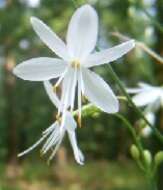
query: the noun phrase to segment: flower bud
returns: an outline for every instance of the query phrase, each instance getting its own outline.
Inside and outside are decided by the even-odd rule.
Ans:
[[[155,156],[154,159],[156,166],[159,166],[163,161],[163,151],[159,151]]]
[[[133,144],[130,149],[131,154],[134,159],[137,160],[139,159],[140,155],[140,153],[137,147],[135,147],[137,146]]]
[[[147,166],[149,167],[151,165],[152,161],[152,156],[149,150],[144,150],[143,153],[144,156],[144,160]]]

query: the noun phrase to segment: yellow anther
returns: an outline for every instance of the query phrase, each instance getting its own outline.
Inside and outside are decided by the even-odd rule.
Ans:
[[[77,121],[80,128],[82,127],[81,116],[79,113],[78,116]]]
[[[80,62],[77,60],[75,60],[71,62],[71,66],[74,68],[78,68],[76,69],[80,68]]]
[[[61,114],[57,114],[56,116],[56,120],[57,120],[60,125],[61,123],[61,119],[62,119],[60,115]]]
[[[53,86],[53,90],[56,94],[58,87],[57,85],[56,85]]]

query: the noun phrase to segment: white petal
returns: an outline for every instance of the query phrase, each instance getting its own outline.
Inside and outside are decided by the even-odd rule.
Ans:
[[[76,160],[78,164],[83,165],[84,163],[83,164],[84,160],[84,157],[81,151],[78,147],[77,142],[75,131],[68,131],[69,138],[71,145],[72,146],[75,159]]]
[[[141,88],[126,88],[126,91],[130,94],[134,94],[139,93],[144,90]]]
[[[150,104],[154,102],[158,99],[159,99],[160,95],[160,90],[156,89],[148,89],[150,90],[146,90],[138,94],[133,97],[133,102],[138,106],[144,106]]]
[[[151,88],[154,87],[148,84],[143,82],[139,82],[138,85],[139,86],[142,88]]]
[[[75,70],[71,68],[69,68],[63,80],[62,87],[62,93],[60,108],[59,110],[62,112],[63,110],[63,112],[68,109],[69,106],[71,105],[73,93],[74,93],[73,88],[74,86],[72,85],[74,80]]]
[[[161,100],[161,105],[163,108],[163,91],[162,89],[160,94]]]
[[[84,88],[84,93],[87,98],[94,104],[98,107],[105,112],[109,113],[113,113],[118,112],[119,108],[119,103],[116,97],[111,89],[103,79],[96,74],[92,72],[87,69],[82,69],[83,80]]]
[[[54,89],[52,85],[49,81],[44,81],[44,84],[43,82],[46,91],[50,99],[57,108],[59,108],[60,102],[55,92],[54,93]]]
[[[41,57],[39,58],[35,58],[25,61],[20,64],[19,64],[14,68],[13,73],[20,78],[25,80],[36,81],[42,81],[49,80],[53,78],[59,77],[64,71],[66,67],[66,63],[63,61],[59,59],[45,57]]]
[[[84,64],[86,67],[90,67],[103,64],[114,61],[121,57],[125,54],[129,52],[133,47],[134,49],[135,44],[134,40],[129,40],[131,41],[128,41],[114,47],[94,53],[89,55],[87,59],[86,59]]]
[[[65,126],[63,127],[67,130],[70,142],[72,146],[73,150],[74,156],[77,162],[78,163],[82,165],[84,160],[84,157],[82,153],[78,147],[77,145],[77,141],[76,137],[75,130],[77,126],[77,125],[71,113],[70,112],[66,112],[65,124],[64,124]]]
[[[35,17],[31,17],[31,23],[33,27],[33,28],[42,41],[54,52],[60,57],[64,59],[64,60],[68,60],[69,58],[69,57],[66,45],[65,44],[49,27],[40,20],[39,19]]]
[[[149,112],[145,114],[146,119],[153,125],[154,125],[155,121],[156,118],[154,113],[153,112]]]
[[[66,130],[70,131],[74,131],[76,129],[77,125],[71,113],[70,112],[66,112],[66,120],[65,124],[67,124],[65,126]]]
[[[67,42],[68,48],[70,53],[73,58],[85,58],[95,47],[97,39],[98,25],[98,17],[96,11],[89,5],[84,5],[76,10],[76,11],[73,15],[69,24],[67,36]]]

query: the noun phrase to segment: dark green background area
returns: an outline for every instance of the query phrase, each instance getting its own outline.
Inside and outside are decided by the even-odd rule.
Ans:
[[[130,147],[132,143],[132,139],[122,122],[113,115],[102,114],[86,117],[82,119],[83,127],[77,129],[78,142],[86,158],[85,166],[81,167],[75,163],[70,145],[66,137],[64,141],[63,146],[50,166],[46,165],[47,156],[40,158],[39,148],[21,159],[17,159],[17,154],[34,143],[41,135],[42,131],[52,124],[55,120],[56,109],[48,98],[41,82],[34,82],[24,81],[15,77],[12,73],[13,67],[23,61],[35,57],[48,56],[55,57],[54,53],[43,44],[33,30],[29,20],[32,15],[40,18],[52,28],[61,38],[65,40],[66,32],[69,21],[75,9],[75,5],[81,5],[87,2],[91,3],[97,10],[99,17],[99,31],[98,46],[103,49],[113,46],[123,41],[111,35],[112,32],[118,31],[130,37],[143,42],[159,54],[163,54],[163,34],[159,29],[155,22],[163,23],[163,0],[92,0],[88,1],[80,0],[76,1],[66,0],[41,0],[39,6],[34,8],[26,5],[25,1],[13,0],[0,0],[0,174],[0,190],[30,190],[53,189],[60,190],[64,189],[73,190],[78,190],[82,189],[87,190],[103,190],[107,189],[116,190],[127,190],[146,189],[147,184],[145,179],[132,161],[129,152]],[[125,86],[135,87],[139,81],[143,81],[155,85],[162,85],[163,81],[163,65],[162,65],[139,48],[135,48],[132,52],[126,55],[122,58],[111,64]],[[109,75],[107,70],[107,66],[102,66],[92,69],[101,75],[108,83],[112,88],[116,95],[122,95],[117,86]],[[133,124],[139,119],[134,113],[131,107],[124,101],[120,101],[121,106],[120,110]],[[162,147],[153,136],[143,140],[145,147],[150,147],[153,153]],[[163,129],[163,112],[160,110],[157,114],[157,126]]]

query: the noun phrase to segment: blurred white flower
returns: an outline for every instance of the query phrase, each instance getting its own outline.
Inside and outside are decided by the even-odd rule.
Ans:
[[[28,7],[35,8],[39,6],[40,4],[40,0],[20,0],[21,2],[26,4]]]
[[[141,135],[144,137],[148,137],[152,134],[152,130],[151,127],[150,127],[147,125],[146,125],[142,128],[141,133]],[[155,124],[155,120],[156,118],[154,113],[152,112],[149,112],[145,113],[145,116],[148,121],[153,125]]]
[[[41,154],[43,155],[49,151],[50,150],[52,150],[52,153],[49,158],[49,162],[55,155],[55,154],[60,146],[61,143],[66,132],[67,132],[73,151],[75,159],[76,160],[78,164],[82,165],[84,161],[84,157],[81,151],[78,147],[77,142],[75,131],[77,125],[73,117],[70,112],[67,111],[65,115],[65,124],[62,128],[62,131],[61,128],[61,121],[59,117],[55,123],[54,123],[42,133],[42,137],[32,146],[18,155],[19,157],[24,155],[28,153],[35,148],[46,139],[46,141],[43,146],[41,150]],[[44,86],[49,97],[56,107],[58,107],[60,102],[59,101],[58,97],[56,95],[53,91],[53,87],[50,82],[46,81],[44,82]]]
[[[30,44],[30,42],[26,39],[22,39],[19,43],[20,48],[25,50],[29,48]]]
[[[162,105],[163,107],[163,87],[152,86],[146,83],[142,83],[142,82],[137,85],[140,87],[136,88],[127,88],[127,92],[131,94],[135,94],[132,99],[136,106],[140,107],[145,106],[144,113],[145,116],[148,121],[153,125],[154,125],[156,119],[154,114]],[[150,134],[152,131],[148,128],[150,127],[146,125],[144,128],[144,134]]]
[[[91,53],[95,48],[98,32],[98,17],[96,12],[94,8],[89,5],[83,5],[82,7],[78,8],[71,18],[68,29],[67,36],[67,45],[46,25],[42,21],[37,18],[31,17],[31,23],[35,31],[43,42],[54,52],[61,58],[54,58],[42,57],[30,59],[15,67],[14,74],[21,78],[25,80],[36,81],[43,81],[48,80],[59,77],[59,78],[55,86],[56,89],[62,82],[62,90],[61,103],[59,107],[59,113],[63,113],[64,118],[66,110],[70,107],[71,111],[74,109],[75,93],[77,86],[78,90],[78,98],[79,118],[81,118],[81,94],[83,94],[94,104],[98,107],[105,112],[110,113],[116,113],[119,109],[119,103],[116,97],[111,89],[103,79],[93,72],[89,70],[90,67],[104,64],[110,62],[114,61],[122,56],[132,49],[135,45],[134,40],[131,40],[109,49],[103,50],[99,52]]]
[[[153,108],[155,111],[158,107],[163,106],[163,87],[159,87],[148,85],[150,84],[142,83],[142,82],[137,85],[140,87],[136,88],[129,88],[127,89],[128,93],[135,94],[137,94],[133,96],[133,102],[138,106],[150,106],[150,110],[151,109]]]

